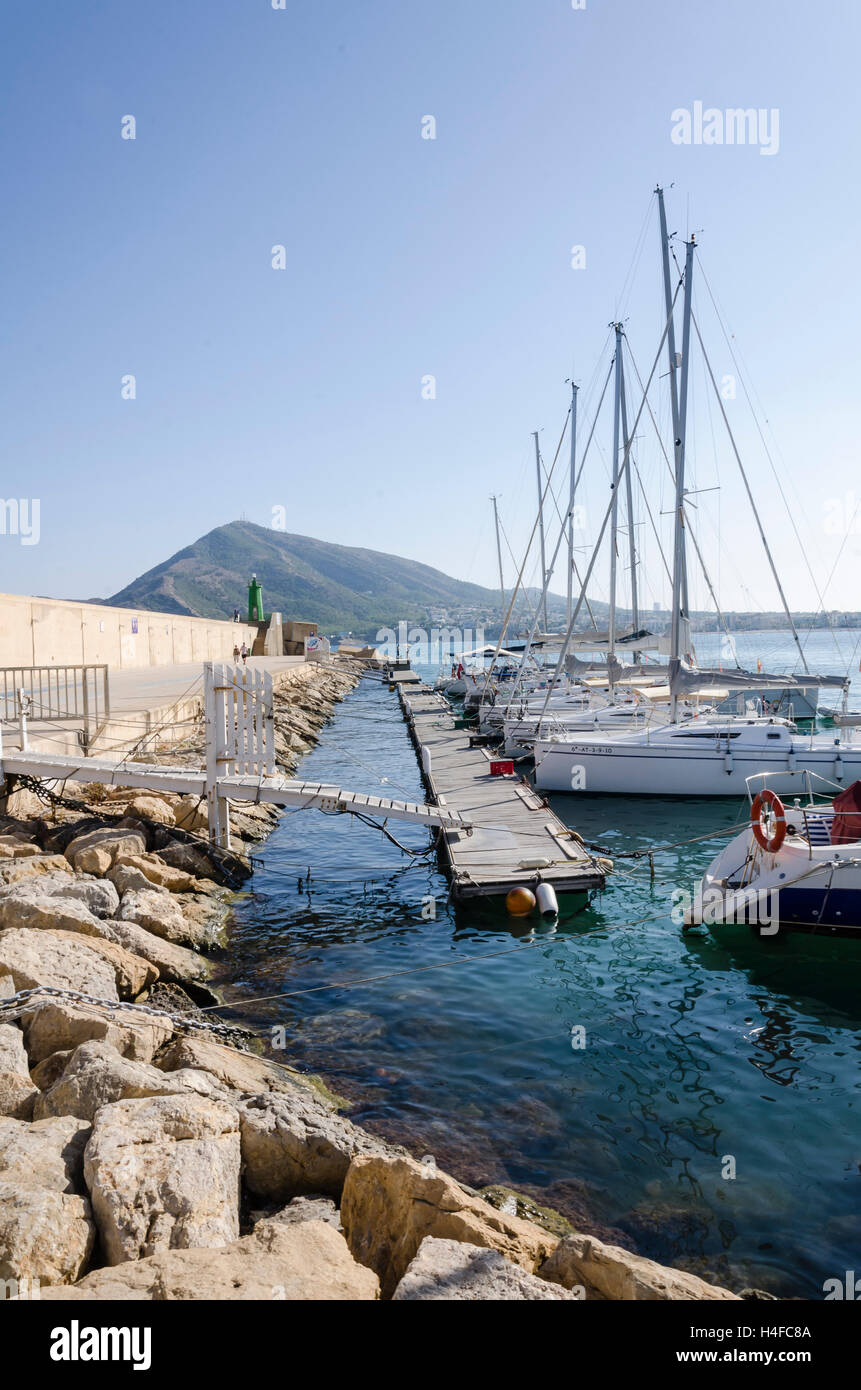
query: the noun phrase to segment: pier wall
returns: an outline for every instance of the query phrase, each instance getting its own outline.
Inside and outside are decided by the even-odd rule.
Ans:
[[[234,644],[246,643],[251,650],[259,633],[256,625],[15,595],[0,594],[0,666],[30,666],[46,664],[102,664],[127,669],[231,658]]]

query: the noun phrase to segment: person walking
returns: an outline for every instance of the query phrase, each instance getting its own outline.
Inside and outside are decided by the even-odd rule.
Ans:
[[[233,658],[234,664],[238,664],[240,657],[240,649],[237,643],[236,645],[235,643],[233,651]]]
[[[248,648],[244,641],[243,642],[240,653],[243,665],[244,667],[247,662],[248,652]]]

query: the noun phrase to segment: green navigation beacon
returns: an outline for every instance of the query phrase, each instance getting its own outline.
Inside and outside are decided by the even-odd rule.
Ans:
[[[248,596],[248,619],[249,623],[264,621],[262,586],[254,573],[249,587]]]

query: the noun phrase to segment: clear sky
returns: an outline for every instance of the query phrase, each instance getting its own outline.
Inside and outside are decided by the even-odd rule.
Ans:
[[[568,403],[568,376],[581,383],[583,434],[595,378],[607,370],[607,323],[622,314],[640,372],[647,375],[662,327],[654,185],[666,185],[672,231],[697,230],[701,261],[762,406],[760,420],[819,586],[841,555],[826,606],[861,609],[858,569],[861,485],[858,475],[859,4],[845,0],[697,0],[659,4],[619,0],[411,0],[210,0],[47,0],[6,8],[2,23],[2,402],[3,496],[40,499],[40,543],[0,535],[0,590],[82,598],[107,595],[215,526],[243,515],[266,526],[283,506],[288,531],[408,555],[468,580],[496,584],[490,493],[498,492],[505,530],[518,554],[532,526],[534,429],[551,460]],[[691,474],[703,515],[700,532],[726,607],[777,606],[701,363],[692,369]],[[791,603],[808,608],[819,602],[739,383],[728,405]],[[776,153],[755,144],[674,144],[672,112],[695,105],[780,112]],[[605,506],[611,422],[602,416],[583,491],[586,546]],[[655,516],[668,507],[668,476],[643,416],[642,475]],[[702,278],[694,297],[719,381],[735,370]],[[666,604],[670,591],[639,503],[644,599]],[[286,247],[286,269],[272,269],[272,246]],[[422,139],[422,118],[434,116],[437,139]],[[135,376],[136,399],[122,399],[122,379]],[[585,268],[571,268],[573,245],[585,247]],[[436,399],[422,399],[424,377],[436,378]],[[121,139],[123,117],[132,115],[136,139]],[[603,563],[593,591],[607,591]]]

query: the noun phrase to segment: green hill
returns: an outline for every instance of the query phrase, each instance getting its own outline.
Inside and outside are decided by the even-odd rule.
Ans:
[[[378,629],[404,621],[429,626],[429,609],[445,610],[451,619],[500,615],[499,592],[452,578],[424,564],[371,550],[342,546],[266,528],[241,520],[217,528],[146,573],[107,600],[107,604],[215,618],[231,618],[236,606],[245,615],[249,577],[255,572],[262,583],[265,611],[280,611],[285,619],[317,621],[322,632],[348,631],[373,637]],[[563,602],[554,598],[548,607],[553,615]]]

